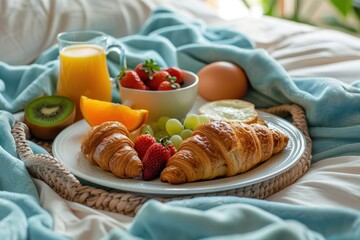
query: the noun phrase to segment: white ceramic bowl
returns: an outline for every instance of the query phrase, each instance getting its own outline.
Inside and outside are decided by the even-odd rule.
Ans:
[[[148,122],[156,121],[162,116],[167,116],[172,118],[176,118],[180,120],[186,116],[186,115],[191,109],[195,101],[197,96],[198,86],[198,76],[192,72],[183,70],[184,81],[184,85],[179,89],[163,91],[139,90],[120,86],[120,93],[121,99],[123,104],[129,106],[134,109],[146,109],[149,111]]]

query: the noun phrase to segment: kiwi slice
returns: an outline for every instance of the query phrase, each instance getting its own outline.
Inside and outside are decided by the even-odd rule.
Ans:
[[[45,96],[34,99],[27,104],[25,108],[24,118],[24,122],[29,128],[32,135],[37,138],[45,140],[52,140],[65,128],[74,122],[75,118],[75,106],[74,102],[70,99],[66,97],[62,96]]]

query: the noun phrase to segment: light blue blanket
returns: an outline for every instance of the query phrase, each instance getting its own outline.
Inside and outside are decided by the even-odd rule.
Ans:
[[[289,103],[296,103],[305,109],[311,136],[313,141],[313,161],[325,160],[329,157],[344,155],[360,155],[360,88],[356,85],[346,85],[335,79],[317,78],[291,78],[283,68],[264,50],[254,48],[254,44],[245,36],[238,32],[222,28],[208,28],[200,21],[189,20],[165,9],[157,9],[144,25],[138,34],[119,39],[111,38],[112,41],[119,42],[126,48],[128,67],[132,68],[144,59],[153,58],[164,67],[174,65],[196,72],[208,63],[219,60],[235,62],[245,70],[249,78],[252,88],[246,98],[260,108]],[[105,239],[193,239],[360,239],[360,212],[343,209],[318,209],[281,204],[260,200],[235,197],[207,197],[172,202],[165,204],[154,201],[147,202],[141,209],[128,232],[118,229],[113,230]],[[15,120],[12,114],[21,111],[29,100],[37,96],[54,94],[57,79],[58,63],[58,47],[54,46],[41,54],[34,64],[23,66],[11,66],[0,61],[0,159],[2,163],[0,170],[0,239],[63,239],[52,231],[52,217],[40,206],[35,186],[21,161],[17,157],[13,138],[9,132]],[[109,71],[113,77],[120,71],[116,56],[109,56]],[[118,93],[114,90],[113,101],[120,101]],[[34,151],[43,151],[38,146],[34,145]]]

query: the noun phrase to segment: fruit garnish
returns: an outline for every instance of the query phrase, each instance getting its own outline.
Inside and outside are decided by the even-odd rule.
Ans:
[[[154,136],[154,131],[150,125],[148,124],[144,124],[140,129],[139,135],[140,134],[148,134],[152,136]]]
[[[148,88],[140,78],[137,73],[133,70],[128,70],[125,68],[123,68],[120,73],[118,77],[118,78],[120,82],[121,86],[129,88],[133,88],[143,90],[147,90]]]
[[[169,143],[166,144],[166,147],[170,153],[170,156],[173,156],[177,151],[174,145],[170,140]]]
[[[184,140],[190,137],[191,136],[192,136],[193,131],[189,129],[184,129],[180,134],[181,138]]]
[[[178,149],[180,145],[183,141],[183,139],[180,135],[176,134],[174,135],[172,135],[169,140],[172,143],[176,150],[177,149]]]
[[[127,106],[121,104],[92,99],[85,96],[81,96],[80,101],[80,108],[84,118],[90,126],[95,126],[107,121],[116,121],[120,122],[125,125],[127,129],[131,132],[139,128],[146,122],[148,115],[148,110],[142,109],[133,109]]]
[[[170,136],[166,130],[160,130],[158,131],[154,134],[154,135],[157,140],[159,140],[165,138],[169,138]]]
[[[208,116],[202,115],[198,115],[199,120],[199,124],[202,124],[208,122],[210,118]]]
[[[193,114],[189,114],[184,120],[183,122],[175,118],[170,118],[166,116],[160,117],[157,121],[144,125],[141,130],[144,134],[146,132],[154,136],[158,141],[162,141],[165,139],[172,143],[177,150],[182,142],[182,141],[192,136],[194,130],[201,124],[208,122],[210,119],[209,117],[202,115]]]
[[[151,145],[157,142],[155,137],[152,136],[148,134],[139,134],[141,135],[137,136],[134,142],[134,148],[137,152],[140,159],[142,160],[146,152]]]
[[[150,146],[146,152],[142,162],[143,162],[143,174],[142,176],[143,180],[147,181],[151,180],[160,176],[161,171],[165,168],[167,161],[170,157],[171,155],[168,149],[160,143],[155,143]]]
[[[170,118],[167,116],[164,116],[160,117],[157,121],[157,126],[159,130],[165,130],[166,128],[166,123]],[[150,125],[152,125],[151,122]]]
[[[164,70],[166,71],[171,75],[169,76],[176,77],[176,79],[175,83],[177,83],[181,85],[182,83],[183,85],[183,74],[180,68],[176,67],[170,67]]]
[[[161,69],[159,65],[152,59],[148,59],[143,62],[136,65],[136,67],[132,70],[123,67],[117,77],[119,81],[121,86],[124,87],[145,90],[172,90],[180,88],[184,83],[184,79],[182,70],[178,67],[172,66],[165,69]],[[167,80],[169,82],[162,83]]]
[[[24,122],[29,128],[32,135],[38,138],[45,140],[52,140],[66,127],[73,123],[75,119],[75,105],[73,101],[66,97],[60,96],[44,96],[32,100],[26,105],[24,115]]]
[[[247,123],[253,123],[257,122],[258,118],[258,113],[255,109],[254,104],[246,101],[235,99],[231,99],[227,100],[221,100],[210,102],[205,104],[199,108],[199,112],[204,115],[213,119],[221,120],[236,121],[241,121]]]
[[[148,59],[143,63],[139,63],[135,68],[135,72],[137,73],[141,80],[145,82],[145,84],[148,80],[152,79],[154,73],[158,71],[160,71],[160,66],[152,59]]]
[[[172,135],[179,134],[184,130],[184,126],[182,124],[179,120],[175,118],[171,118],[166,122],[165,127],[166,131],[172,136]]]
[[[187,116],[184,121],[184,125],[186,129],[189,129],[193,131],[194,130],[198,127],[200,123],[200,119],[198,115],[194,114],[191,114]]]
[[[174,90],[180,88],[180,85],[177,83],[173,83],[169,81],[164,81],[162,82],[161,82],[157,90],[163,91],[166,90]]]
[[[168,72],[161,70],[163,71],[159,71],[153,74],[153,78],[147,82],[147,86],[151,89],[153,90],[157,90],[158,89],[160,84],[165,81],[176,81],[176,78],[172,78]]]

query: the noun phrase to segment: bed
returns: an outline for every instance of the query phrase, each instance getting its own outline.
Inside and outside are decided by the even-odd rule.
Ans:
[[[253,17],[246,15],[233,19],[224,19],[201,1],[130,1],[123,0],[97,1],[39,1],[0,1],[0,95],[1,141],[0,156],[2,163],[0,178],[1,239],[239,239],[360,239],[360,152],[359,148],[360,110],[359,70],[360,62],[360,38],[344,33],[269,17]],[[39,179],[29,173],[25,165],[20,159],[12,130],[17,121],[22,119],[22,111],[27,101],[39,95],[54,94],[57,72],[57,59],[56,36],[58,32],[75,29],[94,29],[103,31],[122,43],[129,53],[128,63],[131,68],[139,58],[139,50],[148,52],[147,46],[139,44],[140,40],[167,38],[166,44],[172,43],[178,54],[167,58],[160,53],[153,56],[165,65],[175,63],[186,69],[196,72],[202,65],[218,60],[234,61],[245,66],[254,91],[245,98],[255,103],[257,108],[264,109],[280,106],[297,105],[305,114],[305,128],[311,139],[310,163],[300,176],[262,199],[231,194],[188,198],[176,197],[163,201],[159,198],[151,198],[141,203],[134,216],[89,207],[76,201],[66,200],[47,184],[51,180]],[[34,152],[47,154],[47,144],[25,140],[24,144],[29,145]],[[110,74],[115,77],[118,71],[116,62],[109,66]],[[178,42],[173,37],[185,28],[188,32]],[[209,45],[197,44],[203,37]],[[83,181],[99,190],[104,188]]]

